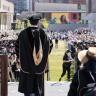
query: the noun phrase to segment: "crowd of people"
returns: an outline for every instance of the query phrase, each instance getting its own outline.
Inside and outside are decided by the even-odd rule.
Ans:
[[[63,38],[59,36],[61,35],[57,36],[59,35],[50,34],[52,35],[48,37],[51,37],[51,40],[55,39],[55,47],[58,48],[58,42],[60,39],[65,40],[66,40],[66,41],[68,45],[68,49],[70,50],[72,58],[75,58],[73,59],[77,62],[75,62],[75,67],[74,65],[75,73],[78,68],[79,64],[78,62],[80,61],[76,60],[79,58],[77,58],[77,54],[80,50],[87,49],[90,47],[94,47],[92,46],[96,47],[96,34],[85,28],[85,29],[75,31],[77,32],[68,31],[63,37],[65,38],[61,39]],[[9,59],[8,59],[10,63],[8,63],[9,77],[8,75],[9,79],[7,80],[12,81],[16,81],[18,80],[16,76],[18,76],[18,72],[19,70],[18,71],[19,66],[18,63],[19,63],[17,59],[16,61],[17,56],[16,58],[15,46],[15,42],[18,35],[19,34],[14,33],[16,34],[13,33],[9,34],[11,32],[7,33],[9,32],[2,32],[4,33],[0,33],[0,53],[6,54],[7,53]]]
[[[18,35],[19,34],[17,34],[12,31],[13,32],[0,32],[0,54],[3,55],[7,55],[8,57],[8,80],[9,82],[18,81],[19,77],[19,70],[18,70],[20,66],[19,67],[19,62],[16,60],[17,56],[16,58],[15,46],[15,42]]]
[[[60,78],[59,79],[60,82],[61,80],[65,74],[67,70],[67,80],[70,81],[70,71],[71,73],[70,68],[72,67],[70,67],[73,62],[74,64],[74,75],[72,79],[72,82],[71,82],[69,91],[67,96],[96,96],[96,36],[95,32],[90,31],[88,30],[84,30],[84,29],[80,31],[79,30],[76,32],[75,33],[71,31],[69,31],[65,39],[66,40],[68,45],[68,49],[66,50],[64,55],[63,58],[63,62],[62,66],[63,70]],[[74,61],[74,62],[71,61],[75,60]],[[71,55],[71,59],[70,57]]]
[[[55,40],[55,48],[58,48],[58,44],[59,40],[65,40],[67,43],[67,50],[66,50],[64,55],[63,58],[62,71],[61,78],[60,76],[59,81],[61,81],[61,80],[65,74],[67,70],[67,80],[70,81],[70,74],[71,74],[70,72],[71,64],[74,64],[74,73],[79,69],[80,63],[78,59],[78,55],[79,51],[84,50],[86,50],[90,47],[96,47],[96,36],[95,32],[94,32],[88,28],[78,28],[80,29],[76,29],[75,31],[68,31],[64,33],[60,32],[55,32],[51,31],[51,35],[49,36],[50,38]],[[71,61],[70,58],[69,53],[70,55],[71,53]],[[66,55],[67,53],[67,57]]]
[[[33,32],[32,38],[30,39],[30,43],[35,37],[34,38],[35,34],[36,36],[36,42],[40,42],[39,47],[34,42],[35,46],[34,44],[35,47],[32,47],[33,45],[31,46],[33,49],[31,49],[33,53],[32,62],[38,64],[36,66],[42,61],[43,62],[40,56],[44,54],[42,54],[42,51],[45,51],[45,54],[46,52],[46,50],[48,51],[49,53],[44,55],[47,55],[45,56],[46,58],[44,60],[46,59],[46,63],[47,63],[47,59],[48,55],[51,52],[53,45],[52,40],[55,39],[55,47],[58,48],[58,41],[61,39],[66,41],[68,46],[68,47],[63,57],[63,66],[62,64],[63,71],[60,78],[59,79],[60,82],[67,70],[67,78],[69,82],[70,80],[70,67],[72,63],[73,60],[74,62],[74,72],[75,74],[72,81],[68,95],[69,96],[77,96],[78,93],[76,93],[77,91],[73,89],[75,88],[74,85],[76,83],[76,90],[77,89],[80,90],[82,86],[79,85],[79,89],[78,88],[78,76],[76,75],[82,74],[81,69],[82,69],[81,67],[82,59],[80,62],[80,58],[78,56],[82,50],[87,50],[86,53],[88,58],[86,59],[90,60],[82,63],[85,63],[82,65],[86,65],[86,63],[91,63],[89,61],[92,61],[92,63],[95,59],[93,60],[90,55],[91,54],[95,55],[95,52],[90,52],[90,50],[96,50],[94,49],[96,46],[96,34],[90,30],[85,28],[81,29],[83,30],[79,29],[76,31],[75,32],[69,31],[62,37],[62,34],[56,35],[52,33],[50,37],[49,35],[50,40],[49,40],[51,43],[45,47],[46,49],[43,49],[42,44],[44,43],[45,44],[43,41],[43,37],[41,35],[41,42],[40,40],[40,36],[39,39],[36,34],[36,32]],[[18,46],[15,44],[19,42],[18,41],[17,37],[23,42],[23,43],[20,45],[23,46],[22,44],[24,43],[24,40],[22,41],[22,38],[20,38],[21,34],[11,33],[5,32],[1,33],[0,31],[0,54],[7,54],[8,56],[8,81],[19,81],[20,72],[21,68],[19,59],[17,59],[20,54],[18,54],[19,49],[18,51],[19,44]],[[30,75],[29,74],[32,70],[37,72],[36,75],[38,77],[37,80],[39,77],[41,73],[41,80],[44,74],[42,73],[43,71],[40,73],[40,72],[32,68],[29,73],[29,68],[27,71],[23,71],[27,69],[25,68],[26,69],[22,69],[22,73]],[[46,42],[49,43],[47,42],[47,38],[45,34],[46,33],[42,33],[44,31],[40,30],[39,30],[46,38]],[[38,50],[38,57],[35,52],[37,49],[35,49],[33,48],[37,47],[39,48]],[[33,31],[36,29],[36,31],[38,31],[36,26],[34,27],[32,27],[34,29],[32,29]],[[28,30],[27,28],[26,30],[30,31],[29,29],[31,28],[31,27],[30,26]],[[23,53],[21,52],[23,54],[22,58],[24,56],[24,52]],[[28,36],[30,37],[30,35],[28,32]],[[94,75],[93,72],[91,78]],[[24,47],[23,50],[22,49],[20,50],[24,51]],[[49,49],[47,50],[47,49],[48,46]],[[91,68],[95,70],[93,67]],[[85,72],[85,68],[83,71]],[[31,75],[33,74],[35,73],[31,73]],[[41,94],[43,94],[42,96],[45,94],[43,93]],[[28,96],[30,95],[26,95],[24,96]],[[32,23],[33,25],[35,24],[33,23]],[[27,38],[26,40],[29,38],[25,37]],[[29,43],[25,43],[28,44],[30,44]],[[25,60],[23,59],[22,59],[23,61]],[[82,85],[84,83],[83,81]],[[39,88],[41,85],[39,86],[38,84]],[[38,39],[37,41],[37,37],[38,38]],[[26,51],[26,49],[28,46],[25,49]],[[94,55],[93,57],[95,58]],[[78,73],[79,72],[81,72],[81,73]],[[32,78],[34,79],[33,76]],[[43,80],[42,83],[43,85]],[[34,58],[34,62],[33,61]],[[47,70],[49,70],[48,68]],[[80,71],[78,71],[79,69]],[[28,74],[27,72],[28,70]],[[76,80],[77,80],[76,82],[75,81]],[[38,35],[38,32],[37,33]],[[38,70],[38,67],[37,68]],[[31,90],[30,91],[31,93]]]

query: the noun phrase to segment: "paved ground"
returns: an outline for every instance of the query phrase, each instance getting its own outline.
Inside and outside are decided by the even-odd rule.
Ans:
[[[66,82],[47,82],[46,80],[45,85],[45,96],[67,96],[67,95],[69,88],[70,82],[64,81]],[[24,96],[22,95],[24,94],[18,93],[17,89],[18,91],[18,83],[16,82],[14,83],[10,82],[12,83],[8,83],[8,96]]]

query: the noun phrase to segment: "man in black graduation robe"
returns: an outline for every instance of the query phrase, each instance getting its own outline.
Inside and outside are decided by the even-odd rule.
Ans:
[[[46,65],[47,60],[50,48],[49,40],[47,36],[43,30],[38,28],[38,26],[37,25],[40,19],[41,18],[37,16],[33,16],[29,18],[30,22],[32,25],[32,27],[29,27],[20,32],[20,33],[16,42],[16,48],[15,46],[17,57],[18,58],[20,59],[21,68],[20,73],[19,88],[18,87],[19,92],[26,94],[24,95],[27,96],[44,96],[44,72]],[[36,50],[35,49],[36,53],[37,54],[40,48],[40,41],[41,39],[42,51],[43,51],[42,54],[42,58],[39,64],[37,65],[35,64],[34,55],[33,57],[34,47]]]

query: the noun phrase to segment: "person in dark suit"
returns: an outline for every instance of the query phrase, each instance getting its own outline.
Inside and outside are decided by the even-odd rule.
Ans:
[[[59,38],[55,37],[55,47],[58,48],[58,39]]]
[[[15,48],[16,50],[17,58],[20,59],[21,68],[20,70],[19,89],[18,87],[19,92],[24,93],[24,96],[44,96],[44,73],[46,65],[47,59],[48,59],[49,49],[50,51],[49,39],[43,29],[39,28],[38,26],[39,20],[42,18],[38,15],[34,15],[29,18],[30,23],[32,26],[27,28],[20,32],[20,33],[16,42]]]
[[[67,50],[64,55],[63,58],[62,70],[63,69],[60,79],[59,77],[59,81],[61,81],[61,80],[66,73],[67,70],[67,78],[69,82],[70,80],[70,68],[72,59],[70,50],[67,49]]]

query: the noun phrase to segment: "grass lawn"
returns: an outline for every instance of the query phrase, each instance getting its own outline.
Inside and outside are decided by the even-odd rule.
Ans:
[[[50,70],[49,68],[50,72],[50,81],[58,81],[61,75],[62,71],[62,70],[63,56],[66,50],[67,46],[66,42],[65,41],[61,41],[61,39],[58,43],[58,48],[55,48],[55,44],[53,39],[53,48],[51,54],[49,56],[49,66]],[[73,66],[71,66],[71,70],[72,68],[71,72],[72,70],[71,75],[73,75]],[[62,81],[66,80],[66,76],[65,75],[63,79],[62,77]],[[45,73],[45,77],[46,79],[46,75]]]

